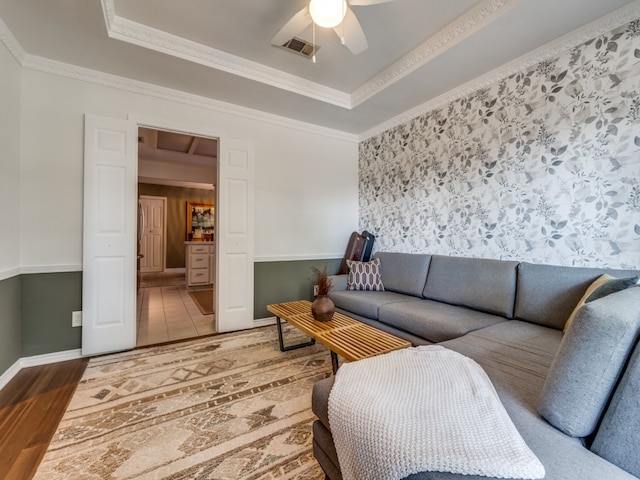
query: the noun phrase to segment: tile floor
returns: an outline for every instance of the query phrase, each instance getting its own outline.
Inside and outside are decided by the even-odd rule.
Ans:
[[[137,299],[138,325],[136,346],[143,346],[200,336],[215,333],[215,322],[214,315],[203,315],[189,295],[186,286],[158,286],[158,287],[139,288]]]

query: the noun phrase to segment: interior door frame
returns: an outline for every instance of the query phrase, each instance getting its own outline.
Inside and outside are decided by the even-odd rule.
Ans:
[[[226,325],[224,331],[240,330],[253,327],[253,290],[254,244],[253,239],[254,151],[253,142],[232,139],[221,132],[217,135],[202,131],[193,125],[175,124],[165,120],[139,118],[130,114],[124,119],[97,116],[87,113],[85,117],[85,197],[83,203],[85,211],[97,205],[104,208],[98,212],[100,232],[120,234],[94,240],[86,237],[91,230],[93,219],[83,225],[83,271],[90,258],[106,258],[110,262],[99,274],[113,284],[121,286],[120,290],[100,290],[110,292],[110,296],[95,298],[83,292],[83,310],[88,309],[88,323],[83,330],[83,356],[132,349],[136,343],[136,246],[138,242],[136,215],[138,200],[139,161],[136,142],[140,126],[218,139],[215,203],[220,206],[222,196],[226,204],[234,206],[236,215],[226,215],[225,221],[221,222],[220,208],[216,208],[216,237],[215,246],[217,282],[215,287],[216,327],[220,332],[221,318],[243,321],[233,325]],[[115,165],[101,179],[104,191],[108,193],[120,186],[123,197],[102,197],[99,202],[92,197],[87,199],[86,194],[97,190],[86,187],[87,172],[94,173],[86,164],[98,164],[89,152],[105,150],[108,160]],[[95,325],[121,328],[105,342],[97,336],[90,336],[97,328],[86,328]],[[90,281],[97,283],[89,267],[83,275],[83,290],[90,291]],[[223,290],[232,292],[225,304],[220,303],[221,280],[226,282]],[[106,254],[91,250],[106,244]],[[226,277],[221,277],[221,262],[225,265]],[[98,128],[102,128],[100,142],[96,141]],[[106,299],[109,309],[97,303]],[[221,165],[221,157],[225,158],[225,174]],[[220,305],[225,305],[225,315],[221,315]],[[245,272],[244,278],[238,273],[239,269]],[[102,316],[95,321],[95,312]],[[85,332],[91,341],[85,342]],[[87,135],[94,135],[88,142]],[[225,180],[224,189],[219,185]]]
[[[203,130],[196,125],[180,122],[176,123],[170,120],[165,119],[153,118],[135,115],[128,116],[135,123],[137,130],[141,127],[203,137],[217,139],[218,145],[216,175],[216,185],[218,185],[220,178],[220,169],[219,165],[221,148],[220,145],[228,138],[224,131],[215,132]],[[216,280],[214,283],[214,311],[218,312],[219,294],[219,283],[217,279],[217,267],[216,270]],[[219,216],[218,211],[219,199],[219,190],[216,186],[215,191],[215,221],[216,229],[219,224]],[[217,237],[214,243],[216,261],[216,265],[218,264],[219,248],[219,242]],[[218,331],[218,314],[215,318],[216,331]],[[136,196],[139,196],[138,187],[136,182]],[[137,154],[136,159],[136,166],[138,166],[139,159]]]
[[[147,199],[161,200],[163,204],[163,236],[162,259],[162,272],[166,271],[166,263],[167,241],[167,197],[158,196],[150,195],[138,195],[138,200]]]

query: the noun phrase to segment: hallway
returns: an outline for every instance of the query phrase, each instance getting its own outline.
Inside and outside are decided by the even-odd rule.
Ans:
[[[187,289],[184,285],[157,286],[139,289],[137,299],[137,347],[196,337],[215,333],[215,314],[203,315],[189,294]]]

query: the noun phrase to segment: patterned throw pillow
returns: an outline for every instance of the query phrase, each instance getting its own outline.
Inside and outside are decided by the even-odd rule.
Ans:
[[[347,285],[347,290],[383,291],[384,289],[380,273],[380,260],[376,258],[368,262],[363,262],[347,260],[347,265],[349,269]]]

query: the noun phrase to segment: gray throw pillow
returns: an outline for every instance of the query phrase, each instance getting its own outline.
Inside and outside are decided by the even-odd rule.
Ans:
[[[593,432],[600,418],[627,359],[640,334],[640,287],[631,287],[587,303],[580,309],[564,336],[557,354],[552,364],[543,388],[537,410],[548,422],[568,435],[576,437],[586,437]]]

